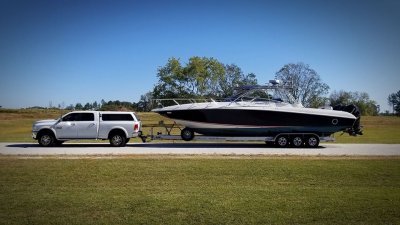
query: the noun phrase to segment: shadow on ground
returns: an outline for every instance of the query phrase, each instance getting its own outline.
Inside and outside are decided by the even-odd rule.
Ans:
[[[244,148],[279,148],[271,144],[257,143],[132,143],[128,143],[125,147],[129,147],[136,148],[134,147],[147,148],[185,148],[189,149],[194,148],[231,148],[235,149]],[[84,147],[91,148],[119,148],[117,147],[112,147],[107,143],[101,144],[103,143],[65,143],[60,146],[54,147],[47,147],[50,148],[86,148]],[[19,143],[17,144],[9,144],[5,147],[14,148],[43,148],[39,144],[31,143]],[[317,148],[324,148],[326,147],[320,146]]]

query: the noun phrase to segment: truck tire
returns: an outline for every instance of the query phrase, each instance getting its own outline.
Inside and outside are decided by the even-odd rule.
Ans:
[[[181,132],[181,138],[186,141],[191,141],[194,137],[194,133],[191,129],[187,128],[184,128]]]
[[[110,135],[109,141],[111,145],[111,146],[116,147],[122,147],[126,145],[126,139],[125,135],[120,132],[115,132]]]
[[[56,140],[54,136],[51,132],[44,132],[40,134],[39,133],[38,141],[39,145],[43,147],[55,146],[54,145]]]

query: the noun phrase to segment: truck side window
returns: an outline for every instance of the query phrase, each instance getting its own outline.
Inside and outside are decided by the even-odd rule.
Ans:
[[[64,117],[63,117],[62,121],[94,121],[94,114],[92,113],[73,113],[69,114]]]
[[[79,117],[75,120],[78,121],[94,121],[94,114],[92,113],[79,113]]]
[[[105,121],[134,121],[134,120],[131,114],[102,114],[102,120]]]
[[[76,121],[76,117],[78,116],[78,113],[73,113],[69,114],[62,118],[62,121]]]

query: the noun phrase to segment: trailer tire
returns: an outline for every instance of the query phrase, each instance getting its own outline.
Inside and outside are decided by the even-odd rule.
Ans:
[[[189,141],[193,140],[194,136],[194,134],[193,130],[192,130],[188,128],[184,128],[181,132],[181,138],[186,141]]]
[[[307,147],[314,148],[318,147],[320,140],[318,136],[316,135],[311,135],[307,137],[306,138],[306,143],[305,143]]]
[[[304,143],[302,137],[300,136],[294,136],[291,141],[292,146],[297,148],[302,147]]]
[[[276,137],[275,142],[276,146],[280,147],[284,148],[282,147],[287,147],[289,143],[289,139],[288,137],[283,135],[280,135]]]

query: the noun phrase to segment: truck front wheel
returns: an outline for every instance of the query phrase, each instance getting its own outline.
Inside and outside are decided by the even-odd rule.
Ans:
[[[122,134],[118,132],[111,134],[110,137],[109,141],[110,141],[111,146],[116,147],[121,147],[125,146],[126,142],[126,138],[125,135]]]
[[[45,133],[40,134],[38,138],[38,142],[40,146],[45,147],[54,146],[56,140],[55,139],[54,135],[49,132],[45,132]]]

